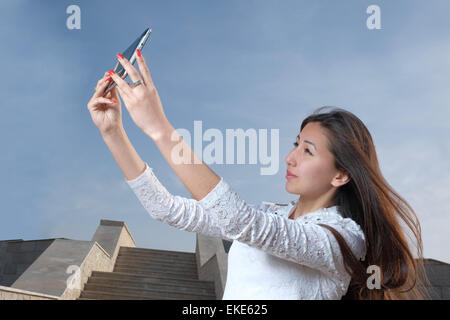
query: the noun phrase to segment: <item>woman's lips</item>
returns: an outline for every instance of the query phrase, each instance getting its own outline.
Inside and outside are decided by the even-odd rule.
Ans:
[[[286,179],[290,179],[298,177],[292,174],[292,173],[287,170],[286,177]]]

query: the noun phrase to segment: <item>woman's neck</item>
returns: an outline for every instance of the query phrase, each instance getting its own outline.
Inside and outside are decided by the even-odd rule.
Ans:
[[[316,211],[322,208],[327,208],[335,205],[331,200],[327,199],[326,200],[322,199],[317,199],[308,201],[308,200],[301,196],[300,196],[295,207],[295,208],[288,218],[293,219],[295,219],[305,214]]]

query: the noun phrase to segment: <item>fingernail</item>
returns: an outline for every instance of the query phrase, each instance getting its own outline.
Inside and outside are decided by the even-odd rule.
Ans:
[[[141,51],[138,49],[136,50],[138,57],[139,57],[143,56],[141,55]]]
[[[116,103],[116,100],[113,99],[109,99],[114,103]]]
[[[111,77],[112,74],[114,74],[116,73],[112,70],[109,70],[108,73]]]
[[[118,54],[117,55],[117,56],[119,59],[123,59],[124,58],[120,53]]]
[[[108,76],[105,80],[105,82],[108,82],[112,80],[110,76]]]

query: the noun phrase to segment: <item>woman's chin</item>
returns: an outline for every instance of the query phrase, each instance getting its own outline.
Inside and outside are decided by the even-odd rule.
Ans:
[[[289,193],[294,194],[299,194],[299,192],[289,184],[289,181],[287,181],[285,186],[285,190]]]

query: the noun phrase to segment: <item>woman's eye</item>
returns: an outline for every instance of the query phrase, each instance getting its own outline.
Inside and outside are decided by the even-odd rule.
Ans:
[[[305,148],[305,152],[309,153],[311,156],[312,154],[308,148]],[[297,147],[300,145],[296,142],[295,142],[292,144],[296,147]]]

